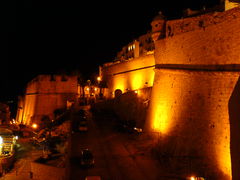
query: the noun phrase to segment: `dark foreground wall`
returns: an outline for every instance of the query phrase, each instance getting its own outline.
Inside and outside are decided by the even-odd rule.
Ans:
[[[143,128],[145,123],[148,106],[149,106],[151,91],[152,88],[146,88],[142,89],[137,91],[138,92],[132,91],[130,91],[121,95],[120,96],[113,99],[107,100],[103,102],[98,103],[94,105],[93,104],[93,108],[104,112],[105,111],[111,111],[115,113],[119,120],[124,121],[135,121],[137,127]]]

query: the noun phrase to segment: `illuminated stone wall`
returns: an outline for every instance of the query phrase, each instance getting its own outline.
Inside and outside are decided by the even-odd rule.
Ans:
[[[179,170],[181,174],[189,175],[193,174],[208,177],[208,179],[229,180],[233,178],[235,180],[239,179],[239,175],[234,172],[234,168],[239,167],[240,157],[235,153],[230,153],[234,147],[239,147],[240,139],[236,140],[237,135],[231,132],[240,132],[240,127],[231,125],[239,123],[235,121],[231,121],[229,111],[229,104],[230,98],[238,81],[240,73],[240,9],[236,8],[228,11],[208,14],[196,17],[169,21],[166,24],[166,38],[155,41],[155,54],[156,66],[155,75],[151,97],[149,111],[146,125],[146,129],[157,134],[159,138],[160,146],[159,153],[169,158],[169,169]],[[234,165],[231,161],[231,155],[236,160]]]
[[[77,76],[64,76],[56,75],[52,76],[48,75],[40,75],[34,79],[30,82],[28,84],[26,89],[26,93],[22,103],[20,103],[22,107],[22,112],[18,112],[17,121],[28,125],[34,122],[38,123],[44,115],[48,115],[51,119],[55,118],[53,113],[55,109],[66,108],[67,104],[67,101],[76,101],[78,89],[77,84]]]
[[[195,17],[176,20],[168,21],[166,25],[166,38],[162,40],[156,41],[155,48],[158,49],[155,53],[156,64],[166,64],[203,65],[218,65],[235,64],[239,64],[240,60],[240,54],[235,52],[240,52],[239,40],[239,15],[240,17],[239,7],[231,10],[223,12],[217,12]]]
[[[151,37],[152,33],[150,31],[145,34],[135,39],[134,41],[123,47],[121,51],[117,53],[115,60],[112,62],[106,63],[99,67],[99,71],[101,79],[106,83],[107,87],[107,91],[104,92],[104,96],[108,98],[114,98],[114,92],[118,89],[122,91],[122,93],[137,90],[144,88],[152,87],[153,83],[154,75],[155,61],[153,53],[154,53],[154,45],[153,41]]]
[[[132,59],[128,61],[124,61],[120,63],[114,63],[110,65],[102,67],[102,79],[107,82],[108,92],[107,97],[114,97],[114,93],[116,89],[120,89],[123,93],[130,91],[136,90],[149,87],[152,87],[154,78],[154,68],[155,62],[153,54],[148,54],[150,55],[141,56],[137,58]]]
[[[228,1],[230,0],[225,0],[225,9],[228,10],[239,6],[239,2],[237,3],[233,1],[234,2]]]

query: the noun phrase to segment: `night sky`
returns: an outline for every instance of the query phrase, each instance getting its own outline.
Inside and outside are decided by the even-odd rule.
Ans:
[[[0,101],[15,100],[23,92],[27,82],[39,74],[60,73],[68,73],[74,71],[79,71],[86,79],[91,78],[92,74],[97,73],[99,65],[113,60],[116,54],[122,47],[141,35],[151,29],[150,23],[160,10],[170,19],[181,17],[182,10],[189,7],[193,9],[197,9],[203,6],[211,7],[219,1],[217,0],[166,1],[158,0],[157,3],[154,1],[109,1],[63,1],[59,0],[37,1],[25,0],[23,1],[9,1],[7,5],[7,10],[1,12],[2,21],[1,36],[1,65],[0,80],[1,86]]]

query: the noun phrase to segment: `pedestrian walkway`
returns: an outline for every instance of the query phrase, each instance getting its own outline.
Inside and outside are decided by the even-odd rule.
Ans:
[[[22,158],[18,160],[15,164],[13,169],[2,177],[1,176],[0,180],[31,180],[35,179],[33,177],[31,166],[31,162],[33,161],[42,155],[42,151],[40,150],[35,150],[30,152],[29,152],[27,157]]]

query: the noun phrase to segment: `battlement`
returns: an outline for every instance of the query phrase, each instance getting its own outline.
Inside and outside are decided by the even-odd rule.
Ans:
[[[233,100],[237,102],[240,99],[234,93],[239,94],[239,88],[236,89],[239,83],[240,61],[240,8],[238,7],[232,9],[220,12],[212,12],[197,16],[174,20],[165,21],[165,36],[160,36],[159,31],[153,31],[155,40],[155,74],[146,126],[149,131],[158,131],[161,135],[161,152],[170,152],[169,155],[173,160],[169,164],[174,164],[173,169],[184,166],[177,157],[182,156],[188,157],[192,165],[190,170],[196,174],[205,174],[206,179],[234,180],[239,178],[239,164],[233,162],[239,162],[239,151],[233,150],[234,146],[239,147],[239,134],[234,132],[239,132],[239,126],[233,124],[239,124],[239,113],[234,112],[234,108],[238,108],[238,103],[232,102]],[[189,170],[185,168],[181,173],[185,173]],[[152,30],[156,27],[152,26]]]
[[[54,110],[58,109],[67,108],[67,102],[75,102],[77,97],[78,89],[78,81],[77,76],[55,75],[39,75],[27,84],[25,95],[23,98],[19,99],[19,107],[17,117],[17,121],[25,124],[30,125],[34,123],[40,124],[43,116],[49,116],[52,120],[54,117]]]
[[[58,75],[39,75],[27,84],[26,93],[26,94],[47,93],[76,93],[77,91],[77,76]]]
[[[62,75],[58,75],[54,74],[55,75],[39,75],[36,77],[31,81],[28,83],[32,83],[42,81],[52,81],[61,82],[65,82],[72,78],[73,76]]]
[[[240,16],[240,12],[239,10],[240,8],[233,8],[233,9],[223,12],[213,12],[205,14],[198,16],[186,18],[167,21],[166,26],[166,37],[170,37],[185,33],[192,31],[201,30],[203,29],[204,31],[207,27],[212,26],[214,26],[221,23],[230,21],[233,19],[238,18],[239,20]]]
[[[185,65],[189,64],[194,65],[223,65],[240,64],[240,40],[239,36],[240,30],[240,9],[238,7],[224,12],[220,12],[210,13],[194,17],[176,20],[166,22],[166,38],[160,39],[155,42],[155,48],[158,49],[155,53],[156,64],[180,64]]]

